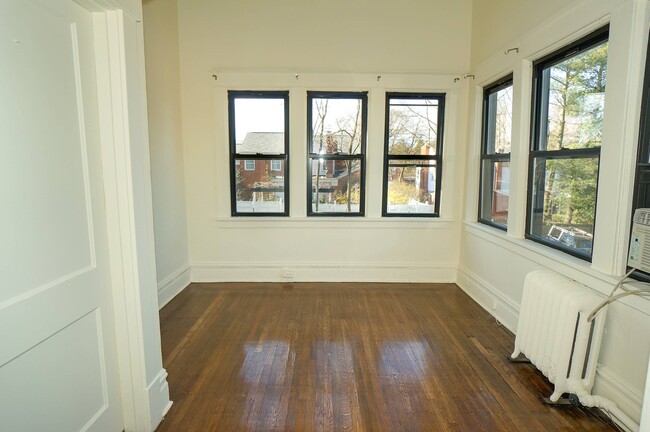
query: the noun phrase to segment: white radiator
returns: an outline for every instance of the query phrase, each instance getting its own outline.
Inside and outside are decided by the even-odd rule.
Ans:
[[[532,272],[526,276],[515,342],[515,347],[511,358],[516,358],[522,353],[556,386],[550,398],[555,403],[564,392],[579,395],[590,394],[593,386],[606,315],[606,308],[599,313],[590,324],[586,319],[602,299],[591,290],[554,272],[541,270]]]

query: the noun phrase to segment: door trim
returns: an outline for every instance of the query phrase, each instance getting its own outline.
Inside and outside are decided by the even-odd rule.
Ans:
[[[112,311],[115,319],[117,351],[124,427],[126,431],[154,431],[171,406],[166,371],[162,366],[153,229],[153,221],[144,68],[144,52],[141,2],[137,0],[74,0],[93,13],[101,149],[113,303]]]

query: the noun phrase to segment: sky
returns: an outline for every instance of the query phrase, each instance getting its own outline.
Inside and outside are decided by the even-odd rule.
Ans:
[[[237,143],[241,143],[248,132],[284,132],[284,99],[254,98],[237,98],[235,101],[235,138]],[[325,130],[337,130],[336,119],[342,117],[355,114],[358,100],[354,99],[330,99],[328,106],[328,112],[325,126]],[[314,115],[317,113],[314,108]]]

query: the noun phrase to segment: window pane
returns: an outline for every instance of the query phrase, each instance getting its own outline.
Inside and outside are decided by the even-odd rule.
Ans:
[[[439,101],[435,99],[396,99],[390,98],[389,102],[388,153],[392,155],[435,155],[437,147],[438,115]]]
[[[601,146],[605,90],[607,74],[607,57],[608,45],[606,42],[589,50],[542,70],[542,99],[539,150],[551,150],[587,148]]]
[[[480,217],[483,219],[505,227],[507,226],[509,202],[510,162],[506,161],[483,160],[481,186],[482,184],[481,197],[481,212]]]
[[[236,211],[243,213],[283,213],[285,209],[284,204],[285,196],[284,183],[284,160],[251,160],[235,159],[236,197]],[[280,167],[278,171],[271,169],[273,163],[279,163]],[[247,168],[254,166],[253,171]],[[254,165],[250,165],[252,161]]]
[[[428,161],[398,160],[394,159],[389,161],[388,171],[387,208],[387,213],[406,214],[431,214],[435,213],[436,171],[436,161]]]
[[[283,154],[285,150],[284,136],[285,118],[285,100],[281,98],[261,98],[235,97],[234,102],[236,153],[241,154],[251,153],[274,154]]]
[[[549,159],[539,158],[535,159],[533,178],[534,183],[532,199],[533,209],[529,233],[557,246],[585,256],[591,256],[593,237],[597,185],[598,165],[599,159],[595,156],[570,159]]]
[[[311,208],[314,213],[358,213],[360,209],[360,171],[361,162],[357,160],[340,160],[312,159],[312,197]]]
[[[486,132],[486,154],[499,154],[510,153],[511,149],[512,113],[512,92],[513,88],[511,84],[510,86],[489,94],[487,103]]]
[[[363,113],[362,99],[358,98],[351,99],[333,98],[313,98],[311,107],[312,125],[312,146],[311,153],[320,154],[358,154],[362,153]]]

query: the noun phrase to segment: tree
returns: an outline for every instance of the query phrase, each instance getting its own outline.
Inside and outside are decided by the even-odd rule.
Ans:
[[[336,116],[336,109],[329,107],[329,99],[313,99],[316,110],[313,125],[314,139],[319,143],[318,153],[337,154],[356,154],[361,146],[362,120],[362,101],[358,99],[350,114],[337,117],[333,119],[328,117],[333,111]],[[343,200],[340,196],[335,196],[335,202],[340,203],[346,202],[348,212],[350,212],[353,199],[356,195],[358,201],[359,193],[353,194],[353,189],[351,179],[354,172],[353,162],[345,159],[342,163],[347,176],[346,181],[346,187]],[[317,197],[315,208],[318,212],[320,184],[321,158],[317,160],[316,193]]]
[[[389,115],[388,138],[389,154],[397,158],[402,155],[423,155],[423,148],[437,148],[437,106],[428,103],[424,104],[412,105],[396,105],[390,107]],[[417,174],[415,165],[410,166],[402,166],[393,172],[389,172],[390,178],[388,194],[389,202],[395,204],[407,204],[410,198],[423,203],[427,200],[426,193],[421,193],[417,191],[413,195],[413,187],[405,184],[408,174],[408,181],[412,176],[413,180]]]
[[[316,113],[316,121],[313,130],[318,130],[319,148],[318,154],[321,154],[323,149],[324,139],[325,120],[327,116],[328,106],[329,99],[315,99]],[[320,183],[321,159],[318,158],[316,176],[316,190],[315,211],[317,212],[319,208],[319,201],[318,196],[320,188]]]
[[[569,59],[551,67],[549,71],[549,90],[548,135],[545,149],[552,150],[589,148],[601,145],[604,98],[607,70],[607,44],[602,44],[582,54]],[[546,177],[544,194],[545,198],[544,220],[547,224],[559,222],[553,215],[562,215],[561,222],[567,224],[580,224],[593,225],[597,181],[598,163],[596,158],[583,157],[570,159],[547,160],[545,172]]]

